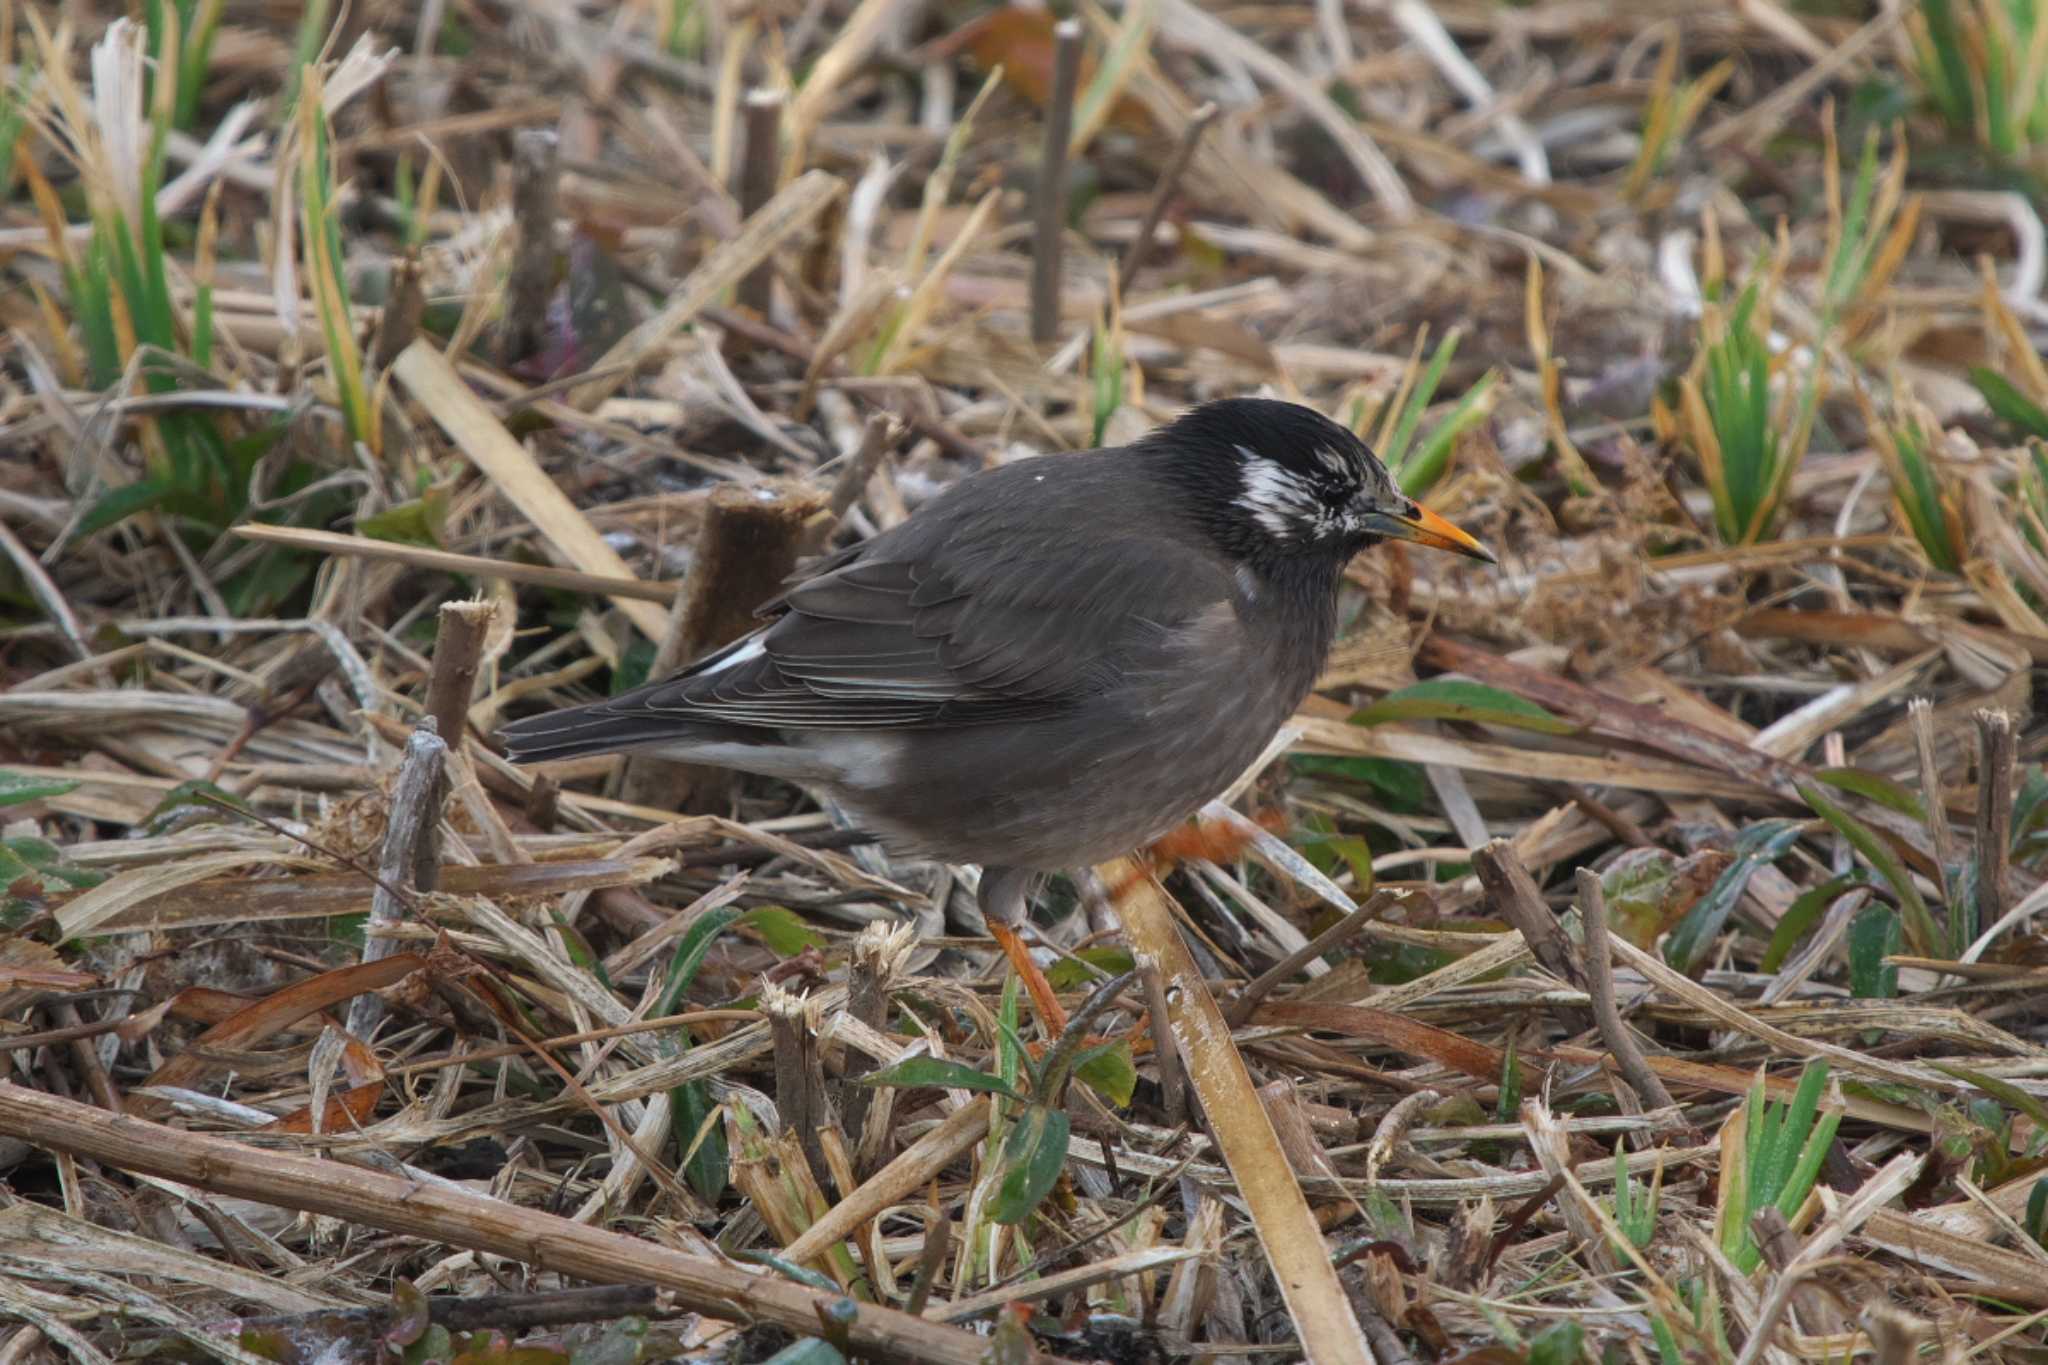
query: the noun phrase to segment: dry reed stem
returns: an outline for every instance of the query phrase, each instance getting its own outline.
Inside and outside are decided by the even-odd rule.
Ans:
[[[1309,1359],[1370,1365],[1373,1357],[1332,1266],[1325,1244],[1218,1006],[1182,940],[1165,894],[1142,865],[1123,859],[1098,870],[1108,885],[1128,888],[1116,907],[1139,967],[1158,971],[1165,984],[1171,1037],[1231,1173],[1245,1201]]]
[[[87,1156],[117,1168],[181,1182],[208,1192],[249,1199],[486,1252],[600,1283],[651,1284],[674,1293],[678,1305],[714,1317],[759,1318],[799,1333],[815,1332],[827,1297],[768,1272],[754,1273],[449,1186],[423,1184],[334,1161],[284,1154],[103,1112],[0,1081],[0,1134],[29,1138],[48,1150]],[[856,1304],[850,1322],[850,1340],[879,1359],[919,1364],[980,1365],[984,1345],[979,1337],[889,1309]]]

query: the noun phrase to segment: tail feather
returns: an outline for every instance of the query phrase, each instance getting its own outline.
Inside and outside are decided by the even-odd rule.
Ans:
[[[705,725],[700,736],[673,716],[614,711],[607,702],[594,704],[525,718],[502,727],[497,734],[512,762],[521,764],[620,752],[653,745],[680,745],[699,738],[710,740],[721,734],[721,727]]]

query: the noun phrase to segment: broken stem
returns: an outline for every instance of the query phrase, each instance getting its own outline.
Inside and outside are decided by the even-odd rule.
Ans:
[[[1067,208],[1067,154],[1082,51],[1083,29],[1080,20],[1069,18],[1053,27],[1056,46],[1053,84],[1047,111],[1044,145],[1037,188],[1031,299],[1032,340],[1041,345],[1049,344],[1057,337],[1062,287],[1062,248]]]
[[[1170,161],[1159,177],[1136,235],[1128,246],[1117,277],[1120,291],[1126,293],[1153,245],[1153,238],[1180,180],[1194,157],[1202,138],[1220,112],[1215,102],[1205,102],[1193,114]]]
[[[1645,1106],[1654,1109],[1673,1109],[1675,1101],[1651,1067],[1619,1013],[1615,993],[1604,892],[1597,872],[1581,867],[1577,872],[1577,897],[1582,916],[1587,987],[1599,1033],[1615,1060],[1624,1080],[1635,1090]]]

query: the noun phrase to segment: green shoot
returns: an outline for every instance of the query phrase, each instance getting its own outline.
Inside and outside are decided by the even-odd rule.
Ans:
[[[1752,1232],[1752,1218],[1765,1207],[1775,1207],[1788,1218],[1793,1217],[1810,1194],[1841,1117],[1840,1109],[1819,1109],[1828,1074],[1825,1062],[1809,1062],[1789,1105],[1766,1102],[1763,1076],[1759,1074],[1743,1109],[1736,1112],[1723,1129],[1724,1162],[1717,1219],[1719,1245],[1740,1272],[1748,1273],[1763,1259]]]
[[[173,79],[158,80],[145,104],[145,32],[124,20],[111,25],[91,55],[92,91],[89,98],[68,77],[68,58],[31,10],[40,66],[51,75],[48,105],[30,112],[43,139],[72,158],[85,189],[93,229],[81,255],[73,252],[62,205],[32,157],[21,162],[44,220],[84,344],[87,384],[108,390],[136,373],[149,393],[175,392],[179,374],[208,349],[207,328],[196,338],[171,301],[163,227],[155,206],[165,167],[164,144],[177,91]],[[87,509],[72,534],[86,536],[140,512],[163,510],[218,530],[239,514],[246,487],[246,469],[232,458],[218,418],[202,410],[170,410],[138,419],[146,466],[143,478],[112,490]],[[164,11],[165,41],[176,43],[177,11]]]
[[[1454,328],[1443,338],[1425,366],[1420,359],[1427,332],[1419,340],[1393,396],[1364,421],[1363,412],[1355,413],[1354,427],[1363,437],[1368,430],[1376,430],[1368,439],[1406,493],[1419,494],[1440,478],[1459,437],[1486,417],[1498,373],[1488,370],[1417,443],[1415,436],[1462,338],[1460,330]]]
[[[1916,404],[1894,405],[1903,409],[1889,424],[1881,419],[1859,384],[1855,392],[1873,441],[1885,465],[1894,492],[1895,506],[1934,569],[1949,573],[1959,572],[1966,553],[1966,538],[1962,520],[1960,492],[1934,452],[1941,433],[1930,414]]]
[[[1945,937],[1937,929],[1930,909],[1900,856],[1876,831],[1840,806],[1824,797],[1815,787],[1802,785],[1797,790],[1810,808],[1837,831],[1892,890],[1901,907],[1904,929],[1915,953],[1929,956],[1947,945],[1959,951],[1971,936],[1957,924],[1951,924],[1951,934]]]
[[[1092,446],[1103,447],[1110,421],[1124,400],[1127,368],[1119,291],[1112,289],[1109,294],[1107,321],[1098,320],[1094,326],[1091,349]]]
[[[146,0],[144,19],[155,72],[173,73],[172,126],[185,131],[194,127],[223,7],[223,0]]]
[[[1725,321],[1717,308],[1709,305],[1704,325],[1707,337],[1703,385],[1689,376],[1680,383],[1688,431],[1702,462],[1713,505],[1716,530],[1726,544],[1754,543],[1769,533],[1796,460],[1774,418],[1770,384],[1771,356],[1762,330],[1767,326],[1768,308],[1760,318],[1761,287],[1755,282],[1746,288]]]
[[[324,107],[324,79],[318,67],[309,65],[301,71],[301,97],[297,120],[297,177],[299,186],[303,258],[325,341],[331,372],[350,437],[365,442],[374,455],[382,444],[373,416],[350,306],[334,202],[332,156]]]
[[[706,27],[703,9],[695,0],[656,0],[654,14],[662,48],[671,55],[688,60],[698,59],[702,55],[706,38]]]
[[[1612,1204],[1612,1212],[1616,1225],[1637,1250],[1647,1249],[1654,1235],[1661,1199],[1662,1165],[1657,1168],[1647,1189],[1639,1185],[1629,1176],[1627,1147],[1624,1141],[1616,1150],[1616,1173]]]
[[[1680,384],[1684,427],[1701,460],[1713,504],[1716,531],[1727,544],[1757,544],[1773,530],[1792,477],[1806,451],[1819,408],[1829,352],[1853,339],[1877,312],[1873,305],[1903,258],[1917,224],[1920,200],[1903,196],[1906,162],[1903,139],[1889,162],[1881,165],[1875,129],[1866,140],[1852,185],[1843,195],[1831,107],[1824,117],[1828,152],[1824,160],[1829,231],[1814,335],[1803,381],[1772,402],[1771,291],[1753,280],[1727,315],[1711,303],[1703,316],[1701,361]],[[1773,269],[1782,268],[1787,248],[1781,243]]]
[[[1734,59],[1724,59],[1696,80],[1677,80],[1679,45],[1675,40],[1665,42],[1652,77],[1652,87],[1645,109],[1639,149],[1623,183],[1623,195],[1632,200],[1639,198],[1711,100],[1736,69]]]
[[[294,60],[286,87],[284,108],[295,109],[300,92],[300,81],[307,66],[319,60],[328,41],[333,0],[310,0],[301,17],[295,48]]]
[[[2004,160],[2023,160],[2048,139],[2048,15],[2035,0],[1925,0],[1907,11],[1917,77],[1929,103],[1952,129]]]

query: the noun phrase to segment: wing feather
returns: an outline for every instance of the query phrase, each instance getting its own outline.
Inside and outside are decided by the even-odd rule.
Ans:
[[[1009,466],[987,475],[1015,495],[1028,476],[1036,514],[1019,516],[1004,495],[932,506],[893,531],[814,564],[761,612],[767,624],[667,679],[586,708],[593,721],[637,729],[643,720],[790,730],[958,726],[1045,716],[1106,690],[1171,633],[1234,596],[1227,564],[1190,536],[1103,534],[1086,510],[1128,499],[1128,489],[1104,487],[1091,456],[1057,457],[1079,474],[1064,486]],[[1045,515],[1047,497],[1067,502],[1059,514]]]

